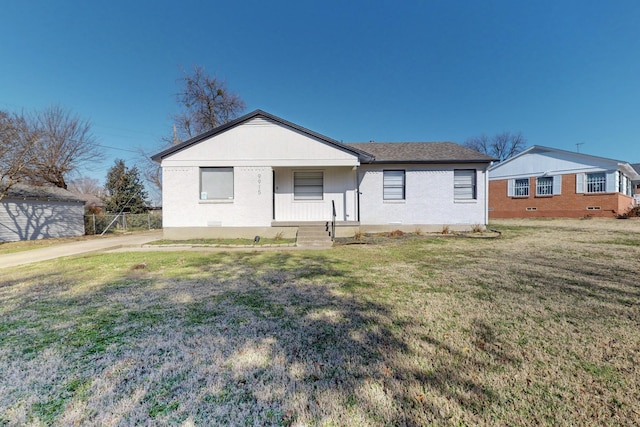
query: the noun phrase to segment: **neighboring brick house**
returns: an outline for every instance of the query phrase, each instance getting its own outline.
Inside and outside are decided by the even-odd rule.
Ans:
[[[628,212],[636,203],[633,196],[635,191],[634,186],[640,183],[640,173],[626,162],[540,146],[533,146],[515,156],[489,168],[489,218],[565,217],[578,218],[588,216],[610,217]]]
[[[637,205],[640,205],[640,180],[633,182],[634,192],[634,196]],[[640,163],[636,163],[631,165],[636,172],[640,175]]]

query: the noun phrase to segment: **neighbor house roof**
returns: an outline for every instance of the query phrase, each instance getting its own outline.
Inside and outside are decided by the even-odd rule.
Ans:
[[[534,145],[519,153],[491,167],[490,172],[500,168],[504,165],[522,156],[532,153],[558,153],[578,159],[579,159],[587,164],[596,161],[607,163],[612,167],[616,167],[623,171],[634,181],[640,178],[639,171],[627,162],[619,160],[580,153],[542,146]]]
[[[5,199],[23,200],[55,201],[84,203],[84,200],[80,196],[76,195],[65,189],[52,186],[38,186],[22,184],[15,184],[10,188],[5,196]]]
[[[346,145],[371,154],[374,158],[372,163],[489,163],[496,160],[490,156],[486,155],[452,142],[389,142],[385,143],[377,142],[372,142],[368,143],[350,143]]]
[[[167,149],[151,157],[154,161],[159,162],[164,158],[214,136],[222,133],[255,118],[260,117],[267,119],[291,128],[317,139],[324,143],[344,151],[349,152],[359,157],[361,161],[366,161],[370,160],[370,155],[365,153],[325,136],[268,113],[261,110],[256,110],[209,131]]]

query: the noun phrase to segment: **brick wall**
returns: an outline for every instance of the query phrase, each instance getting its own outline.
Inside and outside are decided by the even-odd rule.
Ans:
[[[632,208],[633,198],[619,193],[576,194],[576,175],[572,174],[562,175],[562,187],[560,195],[546,196],[536,196],[536,177],[529,177],[529,197],[507,197],[507,186],[508,180],[494,180],[489,182],[489,218],[527,218],[556,217],[580,218],[585,216],[604,217],[611,217],[625,213]],[[600,209],[586,209],[589,207],[599,207]]]

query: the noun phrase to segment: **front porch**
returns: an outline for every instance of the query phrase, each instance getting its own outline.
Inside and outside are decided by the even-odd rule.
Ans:
[[[330,221],[334,218],[342,224],[353,225],[358,221],[357,186],[357,173],[355,167],[331,166],[320,166],[311,168],[295,167],[272,167],[273,173],[273,205],[272,226],[296,226],[301,223],[306,223]]]

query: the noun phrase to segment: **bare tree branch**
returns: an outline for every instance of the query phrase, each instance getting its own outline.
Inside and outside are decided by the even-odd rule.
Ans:
[[[493,157],[497,159],[501,162],[523,151],[526,147],[527,141],[520,132],[516,133],[506,131],[490,138],[483,134],[480,136],[467,139],[463,144],[466,147],[475,150]]]
[[[195,65],[191,74],[185,73],[184,77],[180,80],[184,86],[183,90],[177,94],[177,100],[184,110],[174,116],[179,138],[188,139],[215,128],[237,117],[245,108],[245,103],[239,96],[228,89],[225,82],[215,76],[211,77],[206,74],[204,67]]]
[[[463,145],[466,147],[482,153],[488,154],[489,149],[490,145],[489,137],[483,133],[482,135],[470,138],[465,141]]]
[[[203,66],[194,66],[191,74],[184,71],[184,75],[179,81],[183,88],[175,97],[182,111],[173,115],[174,125],[172,137],[162,139],[166,148],[211,130],[238,117],[245,110],[245,103],[239,96],[228,89],[224,81],[214,76],[208,76]],[[139,148],[140,157],[137,163],[143,177],[153,187],[152,192],[162,194],[162,181],[160,165],[150,159],[150,154]]]
[[[30,166],[38,154],[36,149],[39,136],[37,132],[23,115],[11,114],[0,110],[0,201],[4,198],[12,186],[22,181],[26,180]]]
[[[84,165],[103,159],[103,153],[91,131],[91,126],[89,121],[80,118],[61,106],[54,105],[43,111],[37,113],[33,116],[33,120],[40,136],[38,143],[38,150],[39,154],[30,167],[30,180],[37,184],[52,184],[58,187],[67,188],[67,179],[72,173],[76,172]]]
[[[80,195],[90,195],[100,197],[105,193],[105,190],[98,179],[85,176],[81,176],[77,178],[70,181],[68,189],[73,192]]]

